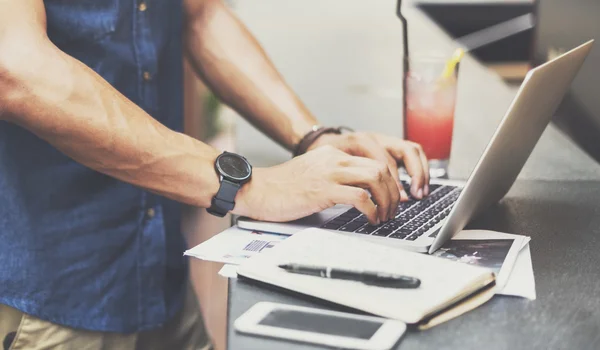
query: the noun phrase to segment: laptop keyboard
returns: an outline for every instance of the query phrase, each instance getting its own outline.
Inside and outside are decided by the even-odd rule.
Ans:
[[[366,217],[354,207],[345,212],[333,218],[320,227],[322,228],[347,232],[353,232],[361,234],[408,240],[414,241],[447,217],[454,204],[458,198],[461,189],[453,186],[431,184],[430,187],[431,194],[422,200],[418,201],[411,197],[408,201],[399,204],[395,218],[385,223],[378,225],[370,225]],[[410,193],[408,183],[403,181],[402,183],[405,188],[407,193]]]

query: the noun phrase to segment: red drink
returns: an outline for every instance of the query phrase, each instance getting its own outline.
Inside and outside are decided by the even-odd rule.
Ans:
[[[406,138],[421,145],[429,159],[433,159],[444,160],[449,159],[450,155],[452,141],[454,117],[454,113],[453,109],[449,111],[414,110],[408,107],[406,119]]]
[[[456,73],[449,75],[442,74],[446,60],[442,59],[425,59],[411,62],[411,70],[407,77],[406,84],[406,97],[405,138],[421,145],[429,161],[430,173],[431,177],[448,177],[448,163],[450,156],[452,143],[457,80]]]

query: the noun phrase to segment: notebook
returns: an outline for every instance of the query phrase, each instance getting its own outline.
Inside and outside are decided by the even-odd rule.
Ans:
[[[399,320],[422,329],[427,329],[459,315],[484,303],[494,295],[495,276],[492,271],[479,267],[372,243],[337,233],[314,228],[310,228],[292,236],[270,249],[245,261],[238,269],[239,276],[276,286],[380,316]],[[376,271],[401,274],[419,278],[421,282],[420,288],[412,289],[383,288],[353,281],[330,279],[287,272],[277,266],[290,262],[350,269]]]

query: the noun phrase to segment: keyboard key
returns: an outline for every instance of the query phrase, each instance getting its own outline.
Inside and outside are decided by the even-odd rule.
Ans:
[[[368,218],[366,216],[362,215],[358,217],[352,222],[359,222],[366,223],[368,222]]]
[[[423,215],[415,218],[411,223],[414,225],[420,226],[426,223],[426,222],[429,218],[425,215]]]
[[[354,232],[364,234],[370,234],[378,228],[378,226],[370,225],[364,225]]]
[[[359,210],[355,208],[352,208],[350,209],[345,213],[356,214],[360,215],[361,214]]]
[[[346,223],[351,221],[356,218],[360,216],[362,216],[362,214],[359,210],[355,208],[352,208],[337,216],[334,220],[337,220]]]
[[[406,223],[412,219],[412,218],[418,214],[418,211],[413,209],[409,209],[411,210],[408,210],[399,215],[396,219],[394,219],[395,222],[401,225]]]
[[[447,217],[448,214],[444,212],[441,213],[432,219],[429,223],[433,224],[432,225],[432,226],[436,224],[442,220]]]
[[[346,221],[336,218],[328,222],[326,223],[328,224],[333,224],[338,226],[339,227],[347,223]]]
[[[389,238],[402,239],[406,238],[408,235],[407,233],[395,232],[393,234],[389,236]]]
[[[381,228],[373,233],[371,234],[374,236],[378,236],[385,237],[389,235],[393,232],[393,230],[385,228],[381,227],[383,228]]]
[[[343,217],[339,216],[332,220],[333,221],[338,222],[342,224],[342,225],[347,223],[351,221],[352,221],[353,218]]]
[[[397,223],[392,221],[393,222],[386,223],[383,227],[387,229],[391,229],[393,231],[400,227],[401,225]]]
[[[352,232],[363,226],[363,223],[359,223],[351,222],[347,224],[339,229],[340,231],[351,232]]]
[[[426,232],[428,231],[428,228],[424,227],[422,227],[418,229],[413,235],[417,236],[417,237],[421,236]]]
[[[414,234],[412,235],[407,237],[406,239],[412,241],[416,240],[419,236]]]
[[[404,223],[409,221],[416,216],[422,213],[424,210],[432,205],[441,198],[448,194],[453,189],[450,187],[443,187],[431,195],[411,206],[410,209],[405,211],[401,214],[397,216],[396,221]]]
[[[320,228],[327,229],[336,230],[341,227],[341,224],[336,223],[332,222],[330,222],[325,224]]]
[[[413,231],[417,229],[420,225],[419,225],[414,222],[410,222],[402,226],[402,228]]]
[[[395,234],[407,236],[413,233],[414,231],[414,230],[402,227],[394,232]]]
[[[351,220],[359,216],[360,215],[360,211],[359,213],[354,213],[347,212],[337,217],[341,219],[346,219]]]
[[[417,203],[418,202],[414,200],[410,200],[408,201],[399,203],[396,213],[396,217],[400,216],[398,215],[400,214],[407,210],[411,207]]]
[[[430,194],[432,194],[434,192],[439,188],[443,187],[443,185],[437,184],[429,184]]]

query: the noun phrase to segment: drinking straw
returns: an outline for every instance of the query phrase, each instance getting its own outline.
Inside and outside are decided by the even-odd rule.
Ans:
[[[408,33],[408,26],[406,18],[403,15],[401,9],[402,4],[402,0],[398,0],[396,14],[400,20],[402,24],[403,36],[403,77],[402,81],[403,87],[403,128],[404,138],[406,138],[406,132],[407,128],[406,124],[407,114],[407,80],[409,69],[409,56]]]

